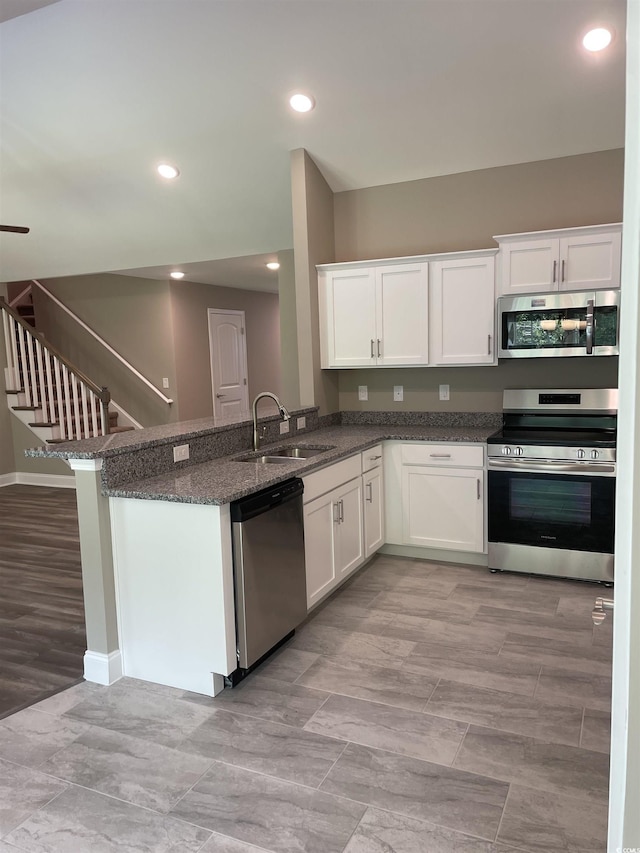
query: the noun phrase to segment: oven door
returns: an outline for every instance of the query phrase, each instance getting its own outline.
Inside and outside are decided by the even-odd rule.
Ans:
[[[615,496],[615,466],[567,463],[522,463],[522,468],[516,468],[517,463],[505,460],[489,460],[488,487],[488,538],[490,543],[503,543],[606,554],[614,554]],[[575,467],[581,473],[572,473]]]

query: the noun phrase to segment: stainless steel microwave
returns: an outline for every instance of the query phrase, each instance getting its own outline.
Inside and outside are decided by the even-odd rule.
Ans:
[[[585,292],[559,292],[499,297],[498,302],[499,343],[498,358],[518,358],[617,355],[619,351],[619,290],[614,290]]]

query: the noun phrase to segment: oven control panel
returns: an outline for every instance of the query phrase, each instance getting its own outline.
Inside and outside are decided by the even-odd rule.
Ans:
[[[562,447],[546,445],[518,445],[506,444],[502,445],[488,444],[488,457],[493,458],[505,457],[518,458],[524,461],[528,459],[540,460],[540,459],[576,461],[585,460],[610,463],[616,461],[616,448],[568,447]]]

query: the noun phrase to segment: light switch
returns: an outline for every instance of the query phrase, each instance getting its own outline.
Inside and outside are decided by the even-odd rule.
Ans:
[[[358,401],[368,401],[368,385],[358,385]]]
[[[393,388],[393,400],[397,402],[403,401],[404,397],[403,396],[403,385],[395,385]]]
[[[169,378],[165,377],[163,378],[162,379],[162,386],[163,388],[168,389],[169,387]]]
[[[450,401],[450,386],[447,384],[440,384],[439,387],[439,399],[442,401]]]
[[[288,420],[280,423],[280,435],[285,434],[289,432],[289,424]]]
[[[297,430],[302,430],[306,428],[306,416],[302,416],[297,418],[296,427]]]

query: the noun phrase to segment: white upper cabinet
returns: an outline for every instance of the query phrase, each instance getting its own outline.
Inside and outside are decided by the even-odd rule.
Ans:
[[[379,266],[375,269],[377,330],[376,341],[376,357],[378,365],[393,366],[423,365],[428,363],[428,265],[424,263]]]
[[[495,250],[475,253],[460,253],[430,263],[430,365],[495,364]]]
[[[321,335],[322,357],[322,367],[353,367],[370,366],[376,363],[375,351],[376,327],[376,287],[375,272],[373,268],[331,270],[320,274],[319,285],[320,317],[321,328],[325,332]]]
[[[377,366],[412,366],[428,364],[428,266],[426,262],[403,263],[379,265],[338,267],[336,264],[319,269],[319,296],[321,343],[321,364],[323,368]]]
[[[515,295],[526,293],[570,290],[612,289],[620,286],[621,224],[613,224],[524,234],[502,235],[495,237],[500,247],[499,295]]]

